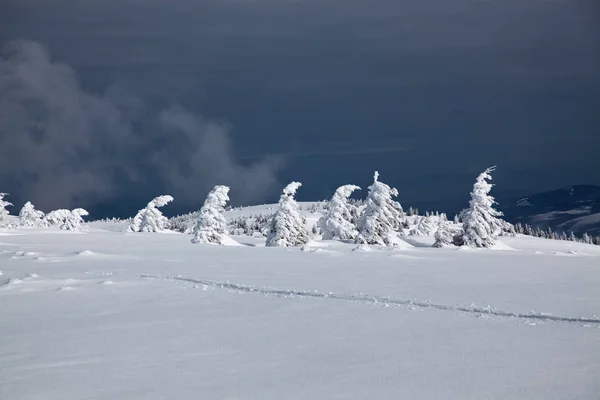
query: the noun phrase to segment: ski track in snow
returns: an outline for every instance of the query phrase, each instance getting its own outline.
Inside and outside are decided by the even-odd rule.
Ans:
[[[529,322],[537,321],[542,322],[546,321],[582,324],[596,324],[600,326],[600,318],[568,317],[534,313],[519,313],[499,310],[489,306],[484,307],[474,306],[457,306],[438,304],[421,301],[406,300],[402,299],[364,294],[355,294],[325,293],[317,291],[309,291],[248,286],[227,282],[222,282],[190,278],[180,276],[176,277],[140,274],[136,276],[146,279],[158,279],[170,281],[179,281],[238,292],[259,294],[267,296],[313,298],[339,300],[366,303],[387,306],[405,306],[419,308],[435,309],[445,311],[452,311],[467,314],[473,316],[489,316],[493,317],[517,319]]]

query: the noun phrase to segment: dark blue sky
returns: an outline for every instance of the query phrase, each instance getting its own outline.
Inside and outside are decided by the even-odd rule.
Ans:
[[[293,179],[304,183],[297,196],[302,200],[328,198],[337,186],[351,182],[366,188],[378,168],[382,180],[398,188],[402,205],[453,212],[465,205],[475,176],[488,166],[497,164],[495,196],[500,197],[524,194],[575,184],[600,184],[600,8],[593,1],[521,0],[369,0],[218,0],[3,0],[0,4],[0,44],[4,49],[0,66],[0,191],[10,192],[15,203],[30,200],[43,209],[82,206],[98,214],[131,214],[155,195],[169,192],[176,200],[170,208],[180,211],[198,208],[212,184],[230,184],[235,203],[274,201],[282,185]]]

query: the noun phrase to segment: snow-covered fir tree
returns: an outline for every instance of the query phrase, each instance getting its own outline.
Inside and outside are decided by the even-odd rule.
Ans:
[[[301,246],[307,243],[310,237],[305,218],[301,214],[300,209],[294,198],[294,196],[301,183],[297,182],[292,182],[283,189],[283,193],[280,198],[278,209],[272,217],[266,242],[266,246],[280,246],[284,247]]]
[[[19,225],[24,226],[31,227],[40,225],[41,222],[45,215],[42,211],[36,210],[33,204],[28,201],[22,208],[19,213]]]
[[[449,227],[449,223],[446,219],[440,218],[438,226],[436,231],[434,234],[435,241],[432,247],[439,248],[447,247],[452,246],[453,234]]]
[[[501,233],[505,222],[497,218],[503,215],[502,213],[494,209],[495,200],[489,194],[493,185],[486,181],[492,179],[490,174],[494,171],[495,167],[487,169],[477,177],[476,182],[471,193],[470,207],[461,213],[461,218],[463,222],[463,228],[461,232],[453,238],[454,244],[458,246],[481,247],[491,247],[495,245],[497,236]]]
[[[585,232],[582,237],[582,243],[589,244],[593,244],[592,238]]]
[[[127,229],[127,232],[159,232],[169,228],[169,220],[157,209],[173,201],[173,197],[169,195],[163,195],[155,198],[147,204],[145,208],[138,211],[132,222]]]
[[[355,243],[360,244],[374,244],[390,246],[394,246],[398,244],[399,240],[399,236],[403,234],[402,229],[406,223],[405,216],[399,203],[392,199],[399,195],[397,190],[378,180],[379,175],[377,170],[374,175],[374,182],[369,188],[369,193],[365,203],[366,205],[363,213],[360,217],[358,223],[358,230],[359,234],[356,236]]]
[[[199,213],[198,218],[193,231],[194,236],[191,240],[192,243],[209,243],[223,245],[227,234],[227,225],[226,220],[223,214],[226,205],[229,200],[228,193],[231,188],[221,185],[216,185],[208,195]]]
[[[437,230],[440,218],[434,216],[428,215],[430,216],[417,217],[416,223],[414,228],[410,230],[409,235],[416,236],[432,236]]]
[[[340,239],[341,240],[354,240],[358,232],[356,226],[353,221],[352,205],[348,203],[348,199],[355,190],[360,190],[360,187],[353,185],[345,185],[338,188],[335,192],[328,204],[328,209],[326,214],[318,220],[318,225],[323,235],[324,240]]]
[[[83,222],[83,217],[90,214],[84,209],[80,208],[75,209],[70,211],[66,214],[63,222],[60,226],[60,229],[67,230],[71,230],[75,231],[80,229]]]
[[[4,200],[4,197],[8,195],[7,193],[0,193],[0,227],[9,225],[8,224],[8,218],[9,213],[6,207],[12,206],[12,203],[9,202]]]
[[[568,239],[568,238],[565,232],[563,230],[559,236],[559,240],[563,241],[567,241]]]

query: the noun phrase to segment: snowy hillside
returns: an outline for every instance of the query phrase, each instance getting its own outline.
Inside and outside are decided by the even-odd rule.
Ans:
[[[600,397],[600,246],[528,237],[500,237],[496,249],[431,248],[432,236],[404,236],[405,245],[395,248],[372,246],[357,252],[356,245],[338,241],[313,240],[301,248],[268,248],[264,236],[233,236],[239,247],[190,243],[190,235],[169,231],[161,233],[123,233],[129,222],[97,222],[84,224],[82,232],[24,227],[0,231],[0,399],[303,399],[596,399]],[[230,210],[227,219],[274,213],[275,205]],[[315,224],[321,214],[316,206],[300,204],[309,225]]]
[[[558,190],[530,195],[519,199],[502,208],[508,221],[515,223],[519,222],[543,229],[550,228],[555,231],[573,232],[580,235],[586,232],[591,235],[600,235],[600,186],[573,186]]]

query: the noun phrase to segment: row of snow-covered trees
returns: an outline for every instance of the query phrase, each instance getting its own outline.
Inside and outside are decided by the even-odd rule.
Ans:
[[[495,202],[490,193],[492,185],[489,181],[494,168],[489,168],[477,177],[468,207],[455,217],[455,222],[462,221],[462,225],[450,223],[445,214],[416,215],[412,229],[400,203],[395,200],[399,192],[379,180],[379,173],[375,172],[372,185],[368,187],[368,195],[364,201],[356,201],[349,197],[361,187],[354,185],[343,185],[337,189],[328,203],[312,204],[310,211],[325,211],[311,233],[298,204],[293,197],[302,185],[298,182],[292,182],[284,188],[276,211],[271,216],[257,216],[250,227],[246,222],[237,221],[239,228],[243,228],[245,232],[261,231],[266,237],[266,245],[288,247],[305,245],[317,229],[325,240],[340,240],[363,245],[398,246],[401,242],[401,237],[407,235],[433,235],[435,239],[434,247],[460,246],[475,247],[493,247],[498,236],[520,233],[530,234],[531,227],[514,226],[501,219],[502,213],[494,208]],[[223,213],[227,207],[229,187],[218,184],[208,195],[201,209],[191,215],[193,219],[191,225],[186,218],[169,220],[158,209],[173,201],[173,197],[166,195],[156,197],[137,213],[127,228],[127,232],[157,232],[174,228],[193,235],[192,243],[226,244],[230,231]],[[19,213],[18,226],[43,226],[58,225],[61,229],[78,230],[88,212],[82,209],[58,210],[45,214],[27,202]],[[12,205],[4,200],[5,194],[0,192],[0,226],[8,227],[6,207]],[[594,243],[593,239],[584,234],[583,243]],[[410,214],[417,214],[411,208]]]
[[[550,228],[544,229],[537,227],[531,227],[531,225],[518,223],[514,225],[516,233],[535,237],[555,240],[570,241],[588,244],[600,245],[600,236],[594,237],[585,232],[581,237],[577,237],[573,232],[567,233],[563,231],[561,233],[554,231]]]
[[[355,185],[345,185],[338,188],[329,202],[325,213],[317,225],[325,240],[336,240],[352,241],[359,245],[395,246],[400,244],[401,237],[407,234],[433,234],[435,238],[434,247],[456,246],[489,247],[494,246],[499,235],[515,235],[514,227],[501,219],[502,214],[494,208],[494,198],[488,194],[493,186],[489,183],[493,167],[479,175],[475,183],[468,208],[461,212],[462,225],[458,231],[452,229],[445,215],[418,217],[414,228],[408,232],[409,224],[401,205],[394,198],[398,196],[398,191],[379,180],[379,174],[375,171],[373,184],[368,188],[368,195],[362,206],[353,205],[349,199],[352,193],[360,188]],[[310,239],[311,235],[299,206],[294,197],[302,183],[292,182],[285,187],[279,201],[278,208],[268,221],[266,245],[288,247],[305,245]],[[222,244],[227,240],[228,228],[223,213],[227,204],[229,187],[218,185],[210,192],[199,212],[195,213],[193,227],[186,227],[185,231],[193,234],[192,242]],[[150,202],[144,209],[140,210],[129,227],[128,232],[155,232],[168,228],[168,219],[157,209],[173,200],[171,196],[160,196]]]
[[[409,227],[406,217],[400,204],[393,199],[398,196],[397,190],[379,181],[379,174],[375,172],[373,184],[369,188],[369,192],[356,226],[352,222],[353,214],[347,200],[351,193],[360,188],[352,185],[341,186],[331,199],[328,212],[319,222],[324,239],[353,239],[358,244],[395,246]],[[417,217],[415,227],[408,233],[416,235],[434,235],[435,239],[434,247],[458,246],[481,247],[490,247],[495,245],[497,237],[504,234],[514,234],[514,227],[499,218],[503,215],[494,208],[494,198],[488,194],[493,186],[487,182],[491,177],[492,167],[479,175],[474,186],[469,207],[461,213],[462,226],[459,232],[452,230],[445,215]]]
[[[39,210],[35,209],[34,205],[30,202],[25,203],[19,213],[17,222],[9,222],[8,218],[9,214],[7,208],[13,205],[4,199],[7,193],[0,193],[0,227],[10,229],[14,229],[20,226],[25,227],[42,227],[57,226],[61,229],[68,230],[78,230],[83,222],[83,217],[87,216],[88,212],[82,208],[78,208],[71,210],[61,209],[52,211],[46,214]]]

